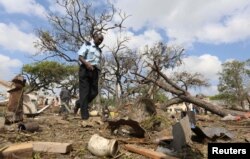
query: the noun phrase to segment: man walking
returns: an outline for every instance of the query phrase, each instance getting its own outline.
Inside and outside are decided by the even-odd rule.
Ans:
[[[84,120],[88,120],[89,116],[89,113],[88,106],[97,95],[98,93],[98,84],[100,68],[101,54],[101,50],[99,46],[103,41],[103,35],[99,33],[95,33],[93,37],[93,41],[90,42],[86,41],[82,46],[78,52],[80,64],[79,75],[79,94],[80,98],[79,100],[81,111],[81,118]]]

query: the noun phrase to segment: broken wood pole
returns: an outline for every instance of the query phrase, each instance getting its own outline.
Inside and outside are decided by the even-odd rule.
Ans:
[[[170,156],[166,154],[159,152],[153,150],[140,147],[134,145],[126,144],[128,145],[124,145],[124,149],[125,149],[129,151],[137,153],[150,158],[153,159],[177,159],[176,157]]]

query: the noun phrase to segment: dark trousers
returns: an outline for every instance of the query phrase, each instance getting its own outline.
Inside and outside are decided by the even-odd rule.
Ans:
[[[84,65],[81,65],[79,71],[79,91],[80,97],[79,101],[81,110],[81,115],[82,119],[87,120],[89,117],[89,113],[88,109],[89,103],[91,103],[93,99],[97,96],[98,92],[98,83],[99,75],[99,71],[96,67],[93,71],[87,69]]]

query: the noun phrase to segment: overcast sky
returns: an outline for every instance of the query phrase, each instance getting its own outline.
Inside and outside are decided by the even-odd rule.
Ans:
[[[236,59],[242,61],[250,58],[250,0],[154,0],[113,0],[114,4],[119,8],[131,16],[124,22],[127,29],[125,34],[132,38],[128,45],[132,48],[138,48],[147,44],[151,45],[158,41],[163,41],[169,44],[180,45],[184,47],[188,56],[183,60],[185,64],[184,68],[190,72],[201,72],[213,84],[210,88],[201,90],[201,92],[210,95],[217,93],[216,83],[218,82],[217,72],[221,70],[221,64],[227,60]],[[54,0],[0,0],[0,72],[1,70],[0,78],[6,80],[11,80],[20,70],[23,64],[34,62],[28,57],[37,51],[34,47],[34,41],[38,40],[34,32],[36,28],[46,27],[46,12],[51,11],[62,11],[55,5]],[[115,32],[110,32],[106,35],[104,43],[108,45],[115,40]]]

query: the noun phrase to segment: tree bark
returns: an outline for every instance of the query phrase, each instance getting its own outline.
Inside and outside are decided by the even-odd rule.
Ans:
[[[168,100],[166,104],[164,105],[165,107],[166,108],[171,106],[175,104],[179,104],[185,101],[181,100],[183,99],[177,98],[173,98],[169,100]]]
[[[183,95],[179,96],[179,98],[186,102],[191,103],[199,107],[205,108],[204,109],[209,111],[222,117],[223,117],[229,114],[229,112],[223,109],[223,107],[216,105],[210,103],[198,98],[188,95]]]

